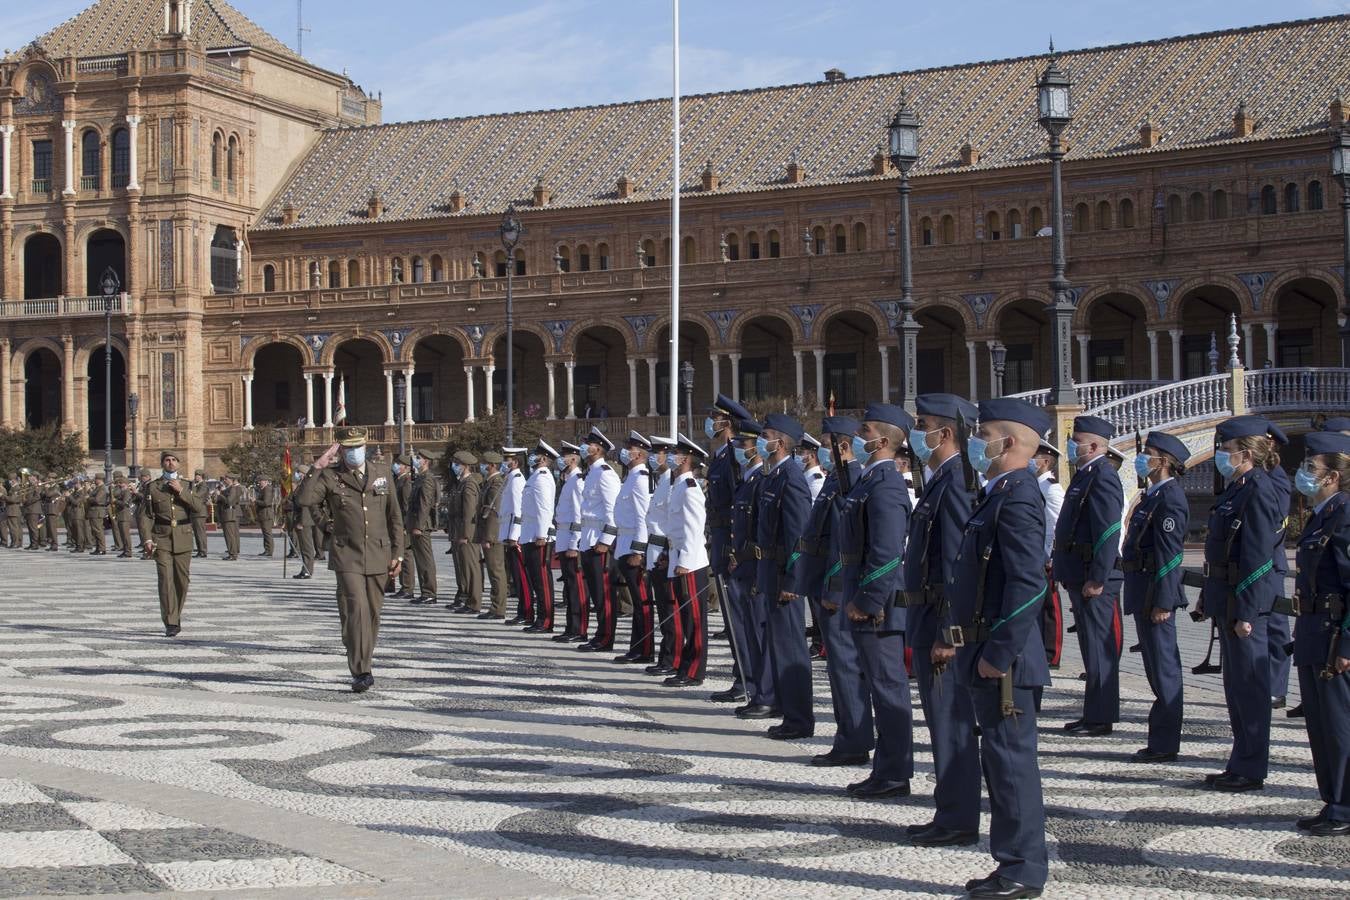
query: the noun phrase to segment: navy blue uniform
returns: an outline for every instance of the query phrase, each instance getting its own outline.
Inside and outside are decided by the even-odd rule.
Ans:
[[[986,486],[972,510],[947,588],[950,621],[961,629],[955,657],[956,682],[969,692],[981,734],[981,763],[989,790],[991,811],[990,846],[1000,876],[1033,887],[1043,887],[1048,875],[1044,808],[1038,760],[1034,691],[1051,683],[1039,626],[1039,615],[1048,590],[1044,569],[1044,504],[1035,476],[1023,468],[1002,475]],[[1015,715],[1004,717],[1001,700],[1002,679],[981,678],[976,667],[980,659],[1010,676]]]
[[[840,516],[844,501],[837,476],[833,471],[827,477],[812,507],[805,531],[789,564],[785,587],[789,592],[808,597],[817,608],[817,619],[822,639],[827,649],[826,666],[836,726],[831,752],[837,755],[854,755],[870,752],[875,744],[871,704],[861,672],[861,665],[839,594],[827,594],[826,572],[839,560]],[[855,484],[861,476],[861,465],[856,461],[848,461],[849,485]],[[834,608],[822,605],[821,601],[828,601]]]
[[[802,469],[786,458],[765,472],[759,489],[755,538],[755,553],[758,558],[756,588],[766,606],[768,625],[768,647],[778,705],[784,711],[783,727],[810,735],[814,729],[810,662],[805,639],[805,601],[801,598],[786,603],[780,602],[780,594],[784,589],[784,570],[804,531],[811,504],[809,492]]]
[[[1056,527],[1052,567],[1057,579],[1068,589],[1086,676],[1082,722],[1105,725],[1119,721],[1119,667],[1122,638],[1119,599],[1121,577],[1115,566],[1119,555],[1119,535],[1123,510],[1123,489],[1118,475],[1105,455],[1078,469],[1068,487]],[[1097,597],[1085,598],[1081,590],[1089,581],[1103,585],[1103,592]]]
[[[1287,692],[1292,665],[1292,658],[1286,649],[1292,641],[1292,624],[1289,617],[1277,611],[1270,616],[1267,634],[1268,651],[1271,665],[1271,694],[1273,698],[1284,698]],[[1288,569],[1288,556],[1285,544],[1285,521],[1276,537],[1272,554],[1273,568],[1269,576],[1272,580],[1275,597],[1284,596]],[[1280,495],[1279,508],[1282,516],[1287,518],[1293,487],[1288,474],[1280,465],[1268,471],[1270,478]]]
[[[1248,779],[1264,780],[1268,769],[1270,719],[1270,670],[1267,629],[1275,598],[1272,553],[1275,537],[1283,526],[1284,515],[1276,485],[1264,470],[1254,469],[1232,479],[1211,510],[1205,547],[1206,576],[1201,595],[1201,610],[1216,622],[1221,644],[1224,687],[1234,745],[1225,771]],[[1253,629],[1247,638],[1237,637],[1232,626],[1239,621],[1249,623]]]
[[[1347,598],[1350,594],[1350,505],[1344,492],[1332,496],[1311,515],[1299,540],[1297,555],[1297,582],[1298,612],[1295,630],[1295,659],[1319,794],[1324,804],[1322,817],[1339,822],[1350,822],[1350,673],[1321,678],[1330,656],[1332,639],[1340,632],[1338,657],[1350,657],[1350,612],[1347,608]]]
[[[728,548],[737,563],[726,580],[730,601],[731,614],[735,616],[734,639],[740,641],[739,656],[749,671],[740,671],[740,661],[733,663],[749,703],[775,707],[777,702],[766,648],[767,608],[764,598],[755,596],[756,565],[752,551],[758,492],[763,473],[762,465],[757,464],[743,475],[735,492]]]
[[[1155,698],[1150,710],[1147,749],[1159,753],[1178,753],[1183,719],[1183,679],[1176,635],[1176,611],[1187,606],[1182,584],[1184,541],[1189,519],[1189,505],[1180,481],[1170,477],[1159,484],[1150,486],[1131,516],[1121,556],[1121,567],[1124,573],[1124,613],[1134,617],[1147,679]],[[1156,609],[1175,613],[1163,622],[1154,624],[1151,613]]]
[[[964,482],[960,455],[953,455],[931,474],[910,520],[903,567],[903,596],[907,609],[907,635],[912,651],[913,666],[933,754],[935,774],[935,824],[951,831],[973,832],[978,830],[980,791],[979,748],[974,734],[975,718],[969,693],[957,686],[952,666],[935,673],[930,654],[940,626],[948,613],[945,587],[953,576],[964,529],[972,507],[972,497]]]
[[[906,484],[890,456],[868,466],[848,494],[840,518],[840,577],[845,602],[868,617],[865,621],[849,621],[872,706],[877,736],[871,778],[886,782],[908,781],[913,775],[912,713],[905,659],[906,609],[894,602],[902,583],[901,561],[911,508]]]
[[[728,571],[728,553],[731,531],[731,516],[738,480],[734,455],[729,444],[715,448],[707,467],[706,480],[707,512],[711,575],[724,577]]]

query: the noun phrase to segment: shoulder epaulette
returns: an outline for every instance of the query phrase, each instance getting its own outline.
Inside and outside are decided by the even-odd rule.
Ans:
[[[688,487],[697,487],[697,483],[695,479],[691,477],[688,477],[685,482]]]
[[[607,464],[601,463],[600,468],[604,471],[611,471],[611,467]]]

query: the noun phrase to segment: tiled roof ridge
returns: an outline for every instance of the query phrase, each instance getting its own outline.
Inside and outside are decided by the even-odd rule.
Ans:
[[[240,10],[224,0],[205,0],[205,2],[220,19],[227,31],[235,36],[240,42],[256,48],[257,43],[254,39],[239,33],[235,19],[241,20],[294,58],[303,59],[299,54],[283,41],[264,28]],[[259,49],[276,52],[278,47],[263,46]]]
[[[1350,12],[1221,29],[1067,50],[1056,48],[1054,56],[1061,60],[1078,56],[1162,45],[1345,21],[1350,23]],[[525,116],[580,112],[661,104],[668,101],[670,97],[654,97],[601,103],[474,114],[330,128],[325,132],[345,132],[480,121]],[[1044,59],[1052,54],[1048,52],[847,77],[844,83],[922,76],[945,71],[952,72],[989,66],[999,66]],[[812,87],[827,88],[836,83],[813,80],[718,91],[681,94],[681,101],[784,91]]]

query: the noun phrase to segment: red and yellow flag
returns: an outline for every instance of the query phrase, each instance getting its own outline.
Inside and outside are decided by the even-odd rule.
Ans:
[[[287,497],[291,491],[293,482],[293,469],[291,453],[288,446],[283,450],[282,459],[282,468],[281,491],[283,498]]]

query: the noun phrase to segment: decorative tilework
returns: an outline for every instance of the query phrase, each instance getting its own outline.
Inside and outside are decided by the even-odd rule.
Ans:
[[[159,176],[162,181],[169,181],[173,180],[175,157],[174,146],[175,136],[174,132],[175,124],[174,117],[159,117],[158,123],[159,145]]]
[[[721,342],[724,343],[728,340],[731,326],[739,314],[739,310],[716,310],[705,312],[716,326],[718,330]]]
[[[175,240],[174,222],[170,219],[160,219],[159,224],[159,244],[158,248],[159,270],[159,290],[172,290],[174,286]]]
[[[162,379],[161,384],[161,419],[170,420],[177,418],[176,390],[177,386],[177,375],[176,354],[172,352],[164,352],[161,356],[162,361],[161,368]]]
[[[814,304],[810,305],[798,305],[790,306],[791,311],[800,323],[804,339],[809,341],[812,337],[812,333],[816,319],[823,306],[822,304]]]
[[[873,301],[886,317],[888,328],[894,330],[900,322],[902,317],[902,311],[899,302],[894,300],[882,300],[878,301]]]
[[[484,327],[482,325],[475,324],[464,326],[463,330],[466,336],[472,345],[474,358],[482,355],[484,341],[486,336]]]
[[[303,339],[310,348],[315,359],[319,358],[332,333],[311,333],[304,335]]]
[[[1174,291],[1181,283],[1181,279],[1162,279],[1160,280],[1150,280],[1143,282],[1144,286],[1154,298],[1157,304],[1160,318],[1166,318],[1168,305]]]
[[[394,329],[382,330],[381,332],[388,340],[392,348],[396,358],[401,354],[404,342],[411,331],[410,327],[401,329]]]
[[[1267,286],[1276,273],[1270,272],[1261,272],[1257,273],[1240,273],[1237,277],[1247,288],[1251,296],[1253,310],[1259,312],[1262,308],[1262,300]]]
[[[649,326],[653,320],[653,316],[641,315],[639,316],[626,316],[624,317],[635,337],[635,344],[637,351],[644,350]]]
[[[554,320],[541,323],[552,338],[554,353],[563,353],[563,344],[568,330],[572,324],[572,320]]]
[[[985,320],[994,300],[994,295],[990,293],[963,295],[963,299],[971,309],[975,317],[977,328],[984,328]]]

